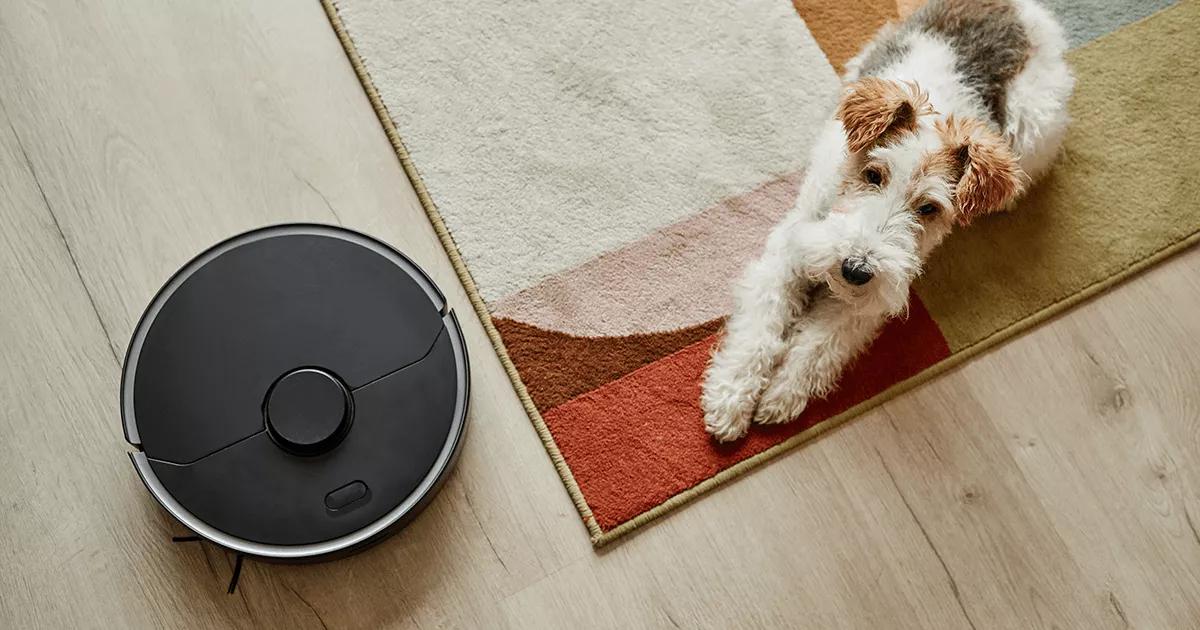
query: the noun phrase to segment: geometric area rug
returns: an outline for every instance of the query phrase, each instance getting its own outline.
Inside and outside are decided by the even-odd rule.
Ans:
[[[836,104],[841,67],[881,25],[915,11],[921,0],[708,0],[617,3],[481,0],[323,0],[331,22],[595,545],[603,545],[823,432],[1098,293],[1200,240],[1200,108],[1200,0],[1044,0],[1069,32],[1071,65],[1077,79],[1065,149],[1056,167],[1009,213],[990,216],[951,236],[934,255],[912,293],[908,317],[894,320],[843,377],[837,390],[790,424],[756,428],[736,445],[717,445],[705,434],[698,402],[700,377],[730,306],[730,284],[793,201],[814,132]]]

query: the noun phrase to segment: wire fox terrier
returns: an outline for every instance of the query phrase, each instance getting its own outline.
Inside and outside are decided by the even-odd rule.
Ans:
[[[1056,157],[1068,123],[1067,103],[1075,82],[1063,56],[1068,47],[1061,27],[1047,10],[1031,0],[932,0],[900,25],[887,24],[846,67],[844,93],[833,118],[825,123],[814,146],[795,206],[771,232],[761,257],[749,264],[735,290],[735,307],[705,375],[701,400],[708,432],[721,442],[743,437],[751,423],[782,423],[799,416],[811,399],[823,397],[833,389],[844,367],[871,341],[888,318],[905,312],[911,284],[929,255],[956,225],[966,225],[981,215],[1005,209]]]

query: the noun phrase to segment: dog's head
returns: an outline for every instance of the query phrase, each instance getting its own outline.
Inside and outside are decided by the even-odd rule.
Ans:
[[[895,313],[905,309],[910,284],[919,273],[923,262],[955,225],[965,225],[980,216],[1004,208],[1021,190],[1025,179],[1007,142],[979,120],[934,117],[926,94],[915,84],[868,78],[849,85],[836,113],[845,131],[847,147],[840,188],[826,222],[826,238],[833,251],[825,278],[835,296],[871,309]]]

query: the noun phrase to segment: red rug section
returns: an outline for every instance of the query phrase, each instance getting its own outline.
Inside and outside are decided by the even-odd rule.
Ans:
[[[757,454],[818,423],[872,397],[949,356],[949,348],[937,326],[917,297],[913,294],[909,317],[891,321],[867,352],[849,370],[831,398],[812,402],[800,419],[789,424],[752,428],[748,437],[732,445],[717,445],[705,432],[698,402],[702,375],[717,337],[711,336],[542,414],[601,529],[608,531],[740,461]]]

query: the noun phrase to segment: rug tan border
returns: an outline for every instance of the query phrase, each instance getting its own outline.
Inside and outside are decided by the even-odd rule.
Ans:
[[[1089,286],[990,334],[915,375],[854,406],[724,470],[606,532],[599,527],[570,469],[512,362],[479,292],[406,149],[334,5],[335,0],[320,0],[327,16],[397,156],[441,242],[521,401],[589,533],[592,544],[599,548],[796,447],[948,371],[1005,340],[1040,324],[1138,274],[1150,267],[1200,242],[1200,232],[1196,232],[1138,261],[1121,271]]]

